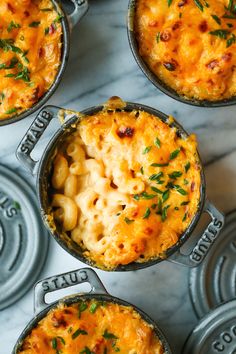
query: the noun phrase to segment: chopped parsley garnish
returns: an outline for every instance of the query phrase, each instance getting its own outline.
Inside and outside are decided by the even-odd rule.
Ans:
[[[231,45],[236,43],[236,36],[232,33],[230,38],[227,40],[226,45],[227,48],[231,46]]]
[[[65,345],[66,344],[64,338],[60,336],[58,336],[56,337],[60,340],[63,345]]]
[[[118,339],[118,337],[114,335],[114,334],[107,331],[107,329],[106,329],[103,334],[103,338],[108,339]]]
[[[14,29],[20,28],[21,27],[20,24],[18,24],[13,21],[11,21],[7,28],[7,31],[10,32]]]
[[[151,186],[151,189],[155,192],[159,194],[163,194],[163,192],[159,189],[155,187]]]
[[[143,150],[143,154],[145,154],[149,153],[152,147],[153,146],[149,146],[147,147]]]
[[[141,174],[144,174],[144,170],[143,165],[140,169]]]
[[[154,174],[149,177],[149,179],[152,181],[156,181],[154,180],[158,181],[163,175],[163,172],[159,172],[158,174]]]
[[[194,0],[195,3],[198,8],[203,12],[204,10],[204,8],[200,0]]]
[[[157,209],[155,208],[159,205],[157,204],[152,204],[151,207],[153,209]]]
[[[16,80],[19,80],[20,79],[26,82],[30,82],[30,78],[29,75],[30,73],[27,67],[23,67],[22,71],[18,72],[18,73],[15,77]]]
[[[169,165],[169,163],[154,163],[150,165],[153,167],[165,167]]]
[[[221,25],[221,19],[216,15],[211,15],[211,16],[215,21],[217,24]]]
[[[188,162],[185,166],[185,172],[187,173],[190,168],[190,162]]]
[[[9,115],[16,112],[17,112],[17,108],[12,108],[8,110],[4,113]]]
[[[171,205],[166,205],[168,206],[165,206],[162,210],[161,218],[163,222],[166,220],[167,216],[167,211],[170,206]]]
[[[77,329],[72,335],[72,339],[74,340],[76,338],[80,335],[87,335],[88,333],[88,332],[82,329]]]
[[[6,52],[11,51],[16,53],[20,53],[21,55],[22,51],[19,47],[18,47],[14,45],[14,40],[12,39],[0,39],[0,48],[4,50]]]
[[[151,212],[150,208],[147,208],[143,216],[143,220],[144,219],[150,218],[149,217],[151,213]]]
[[[83,302],[80,302],[78,310],[78,318],[82,317],[81,316],[81,313],[85,311],[88,307],[87,303],[82,301]]]
[[[216,36],[222,39],[227,39],[227,38],[230,33],[230,31],[226,29],[220,29],[212,31],[211,31],[208,33],[214,36]]]
[[[171,153],[170,156],[170,160],[172,160],[176,158],[179,154],[180,153],[180,149],[177,149]]]
[[[173,1],[174,0],[167,0],[167,4],[169,8],[170,7]]]
[[[63,17],[63,15],[59,14],[53,22],[56,23],[60,22],[60,21]]]
[[[169,198],[169,190],[168,189],[163,193],[162,197],[163,203]]]
[[[58,339],[54,338],[52,340],[52,347],[53,349],[57,349],[57,340]]]
[[[188,194],[185,190],[178,186],[175,186],[176,191],[182,195],[187,195]]]
[[[157,136],[154,142],[154,143],[159,149],[161,147],[161,143],[158,137]]]
[[[183,218],[182,221],[185,221],[187,217],[187,213],[185,213]]]
[[[44,31],[45,35],[49,34],[49,27],[46,27]]]
[[[124,220],[128,225],[134,222],[136,220],[132,220],[126,217],[125,216]]]
[[[30,23],[29,26],[30,27],[36,28],[37,27],[40,25],[40,21],[34,21]]]
[[[180,171],[175,171],[170,174],[167,175],[172,179],[177,179],[177,178],[182,176],[182,172]]]
[[[98,302],[93,302],[90,306],[89,310],[90,312],[90,313],[94,314],[99,306],[100,306]]]

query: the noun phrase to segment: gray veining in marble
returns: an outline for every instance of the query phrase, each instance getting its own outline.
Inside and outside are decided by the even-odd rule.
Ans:
[[[129,48],[126,30],[126,17],[128,0],[90,0],[90,12],[74,30],[72,36],[72,48],[68,67],[60,86],[55,95],[50,99],[49,103],[78,110],[106,101],[109,96],[118,95],[127,100],[147,104],[174,116],[181,122],[188,131],[197,134],[202,158],[205,165],[208,189],[208,195],[213,202],[224,211],[229,211],[236,208],[236,107],[210,109],[198,108],[179,103],[159,92],[145,77],[136,64]],[[188,269],[166,262],[162,263],[145,270],[127,273],[112,273],[98,272],[108,291],[113,295],[120,297],[137,305],[149,314],[163,329],[172,345],[174,354],[180,354],[182,346],[189,332],[197,322],[190,303],[188,291]],[[23,328],[33,315],[33,289],[18,302],[0,313],[0,354],[10,354],[16,340]],[[13,125],[0,128],[0,162],[16,169],[18,173],[22,173],[29,182],[34,184],[34,180],[18,163],[14,155],[15,150],[21,138],[32,121],[32,117]],[[40,278],[81,267],[83,264],[71,257],[51,239],[49,256]],[[45,145],[55,129],[55,125],[51,125],[43,138],[37,151],[36,156],[40,157]]]

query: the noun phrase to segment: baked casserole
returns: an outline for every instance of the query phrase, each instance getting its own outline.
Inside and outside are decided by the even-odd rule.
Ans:
[[[134,31],[137,42],[139,54],[153,74],[168,88],[173,90],[186,99],[196,100],[219,101],[226,100],[236,96],[236,2],[232,0],[135,0],[134,4]]]
[[[61,304],[47,314],[24,340],[18,353],[25,354],[32,354],[36,353],[41,354],[106,354],[110,353],[131,354],[164,354],[164,349],[152,326],[142,319],[141,317],[133,308],[109,302],[93,300],[81,300],[79,303],[70,305]]]
[[[50,0],[16,0],[6,1],[0,0],[0,88],[0,120],[7,119],[20,114],[28,109],[38,102],[41,97],[46,93],[54,82],[61,62],[61,53],[62,47],[61,38],[62,32],[61,19],[61,15]]]
[[[111,270],[121,265],[125,265],[135,262],[146,262],[153,259],[166,257],[166,251],[178,242],[180,237],[188,227],[197,212],[200,198],[201,170],[197,150],[197,143],[194,135],[182,137],[173,123],[172,116],[165,122],[161,119],[142,110],[127,111],[123,102],[116,98],[114,105],[105,106],[99,113],[80,117],[72,133],[68,135],[58,147],[52,162],[53,168],[50,187],[48,193],[54,222],[60,235],[64,233],[82,248],[83,255],[99,268]]]

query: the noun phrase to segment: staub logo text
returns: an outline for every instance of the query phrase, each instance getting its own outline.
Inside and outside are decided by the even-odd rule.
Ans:
[[[43,282],[42,285],[44,292],[57,290],[58,289],[64,288],[87,281],[88,280],[88,276],[86,271],[84,270],[80,270],[78,271],[70,272],[70,273],[58,276],[53,277]]]
[[[212,244],[213,244],[219,233],[219,231],[222,227],[223,225],[222,221],[217,219],[218,218],[214,218],[214,219],[209,225],[207,229],[199,240],[197,244],[194,248],[190,256],[191,260],[196,263],[201,263],[202,259],[204,258]]]
[[[35,144],[42,135],[46,127],[47,127],[51,120],[53,116],[49,111],[44,110],[39,113],[39,114],[25,137],[24,140],[21,145],[20,149],[22,153],[28,154],[30,153]]]

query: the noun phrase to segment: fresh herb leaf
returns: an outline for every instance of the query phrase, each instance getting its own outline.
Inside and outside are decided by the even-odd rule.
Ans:
[[[160,41],[160,32],[158,32],[156,36],[156,40],[158,44]]]
[[[163,176],[163,172],[159,172],[158,174],[154,174],[149,177],[150,180],[152,181],[157,180],[157,181]]]
[[[159,205],[157,204],[152,204],[151,207],[153,209],[157,209],[155,208]]]
[[[200,0],[194,0],[195,3],[198,8],[203,12],[204,10],[204,8]]]
[[[36,28],[37,27],[40,25],[40,21],[34,21],[30,23],[29,26],[30,27]]]
[[[183,218],[182,221],[185,221],[187,217],[187,213],[185,213]]]
[[[87,346],[79,353],[82,354],[96,354],[94,352],[90,351],[90,350]]]
[[[51,342],[52,342],[52,347],[53,349],[57,349],[57,339],[55,338],[53,338]]]
[[[155,182],[158,184],[164,184],[166,182],[164,180],[160,180]]]
[[[184,206],[189,204],[189,201],[185,201],[181,203],[181,206]]]
[[[159,194],[163,194],[163,192],[159,189],[155,187],[151,186],[151,189],[155,192]]]
[[[165,167],[169,165],[169,163],[154,163],[150,165],[153,167]]]
[[[17,112],[17,108],[12,108],[8,110],[4,113],[9,115],[16,112]]]
[[[176,158],[179,154],[180,153],[180,149],[181,148],[177,149],[170,154],[170,160],[172,160]]]
[[[12,51],[16,53],[20,53],[21,55],[22,51],[19,47],[18,47],[14,45],[14,40],[12,39],[0,39],[0,48],[4,50],[5,52]]]
[[[15,77],[16,80],[19,80],[20,79],[26,82],[30,82],[30,77],[29,75],[30,73],[27,67],[23,67],[22,71],[18,73]]]
[[[60,336],[58,336],[56,337],[60,340],[63,345],[65,345],[66,344],[64,338]]]
[[[21,27],[20,24],[18,24],[13,21],[11,21],[7,28],[7,31],[10,32],[13,30],[11,29],[16,29]]]
[[[162,213],[162,201],[160,198],[158,201],[158,209],[156,213],[156,214],[161,215]]]
[[[169,8],[170,7],[173,1],[174,0],[167,0],[167,4]]]
[[[179,210],[179,207],[177,207],[173,208],[177,211]]]
[[[215,21],[217,24],[221,25],[221,19],[216,15],[211,15],[211,16]]]
[[[143,151],[143,154],[146,154],[151,150],[152,146],[150,146],[146,147]]]
[[[171,205],[169,205],[165,206],[162,210],[161,219],[163,223],[166,219],[167,217],[167,211],[170,206]]]
[[[169,197],[169,190],[168,189],[163,193],[162,198],[163,204]]]
[[[136,220],[132,220],[126,217],[125,216],[124,220],[128,225],[134,222]]]
[[[231,45],[236,43],[236,36],[232,33],[230,38],[227,40],[226,45],[227,48],[231,46]]]
[[[185,172],[187,173],[190,168],[190,162],[188,162],[185,166]]]
[[[149,194],[146,192],[142,192],[140,195],[141,198],[149,200],[150,199],[152,199],[156,197],[157,196],[153,194]]]
[[[178,186],[179,187],[174,189],[178,190],[176,191],[182,195],[187,195],[188,194],[185,190]]]
[[[138,194],[136,194],[132,197],[137,201],[141,200],[140,199],[140,195]]]
[[[88,333],[88,332],[82,329],[77,329],[72,335],[72,339],[74,340],[76,338],[80,335],[87,335]]]
[[[90,306],[90,307],[89,309],[90,313],[94,314],[99,306],[99,303],[97,302],[93,302]]]
[[[140,169],[141,174],[144,174],[144,170],[143,165]]]
[[[230,33],[230,31],[226,29],[217,29],[219,30],[211,31],[210,30],[209,34],[216,36],[222,39],[227,39],[227,38]]]
[[[49,27],[46,27],[44,31],[45,35],[48,35],[49,33]]]
[[[172,173],[167,175],[172,179],[177,179],[177,178],[182,176],[182,172],[180,171],[175,171]]]
[[[78,314],[78,318],[80,318],[81,317],[81,313],[85,311],[88,307],[87,303],[82,301],[81,301],[79,305]]]
[[[103,337],[106,339],[118,339],[118,337],[114,335],[114,334],[107,331],[107,329],[106,329],[103,334]]]
[[[150,218],[149,217],[151,213],[151,212],[150,208],[147,208],[143,216],[143,220],[144,219]]]
[[[52,22],[56,23],[60,22],[60,21],[63,17],[63,15],[62,14],[58,14],[58,15],[54,21]]]
[[[159,149],[161,147],[161,143],[158,137],[157,136],[154,142],[154,143]]]

